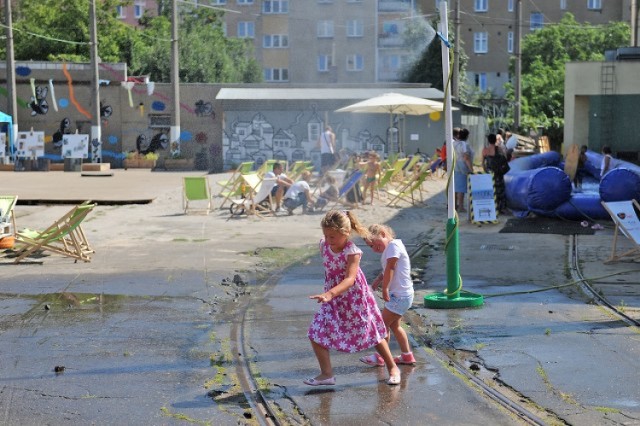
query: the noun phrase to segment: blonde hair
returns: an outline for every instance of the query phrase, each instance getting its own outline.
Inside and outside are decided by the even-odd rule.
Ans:
[[[345,235],[350,235],[353,230],[364,239],[370,238],[369,232],[359,221],[353,212],[349,211],[330,210],[325,215],[321,222],[321,227],[324,229],[333,229]]]
[[[301,173],[301,179],[307,181],[308,181],[311,176],[311,173],[307,170],[306,170]]]
[[[368,231],[370,234],[370,238],[373,238],[381,236],[383,234],[391,239],[395,239],[395,233],[392,228],[386,225],[378,224],[374,224],[369,226]]]

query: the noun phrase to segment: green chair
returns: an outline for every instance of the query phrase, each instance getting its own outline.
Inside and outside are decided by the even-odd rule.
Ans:
[[[96,205],[85,202],[75,207],[43,231],[25,229],[17,232],[16,239],[16,244],[23,247],[18,250],[16,260],[13,262],[18,263],[28,256],[38,251],[49,251],[69,257],[86,262],[90,262],[91,258],[90,254],[95,252],[90,246],[85,234],[80,225],[83,221]]]
[[[189,209],[189,203],[195,201],[206,201],[206,208],[200,209],[201,210],[205,210],[208,215],[212,208],[211,197],[211,192],[208,180],[206,176],[200,176],[198,177],[183,177],[183,205],[184,213],[187,214]]]

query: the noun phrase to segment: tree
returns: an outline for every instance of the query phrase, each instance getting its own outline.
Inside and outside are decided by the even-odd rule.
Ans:
[[[522,84],[521,109],[522,116],[521,123],[524,129],[546,128],[545,133],[553,140],[559,143],[562,139],[564,120],[564,97],[565,63],[575,61],[604,61],[604,51],[626,45],[630,37],[630,29],[628,24],[623,22],[613,22],[605,25],[595,26],[588,23],[579,24],[571,13],[567,13],[558,24],[547,26],[528,35],[523,39],[521,60],[522,66],[521,80]],[[514,100],[513,86],[508,86],[507,98]],[[512,62],[512,72],[515,67]]]
[[[432,28],[437,27],[437,20],[430,25],[431,32],[434,38],[427,38],[428,44],[419,45],[413,41],[421,39],[416,37],[411,37],[411,33],[408,34],[409,46],[419,52],[422,46],[422,54],[417,58],[415,62],[411,63],[403,73],[402,81],[412,83],[429,83],[436,89],[443,90],[442,71],[442,54],[441,47],[442,43],[439,37],[435,36],[435,32]],[[463,49],[461,47],[460,58],[460,77],[465,75],[465,67],[467,59]],[[468,93],[465,89],[465,79],[463,77],[459,79],[460,96],[464,99]],[[450,42],[453,48],[454,40],[453,33],[449,33]],[[450,50],[452,59],[453,50]],[[454,70],[451,66],[451,74]],[[411,29],[415,32],[417,30]]]

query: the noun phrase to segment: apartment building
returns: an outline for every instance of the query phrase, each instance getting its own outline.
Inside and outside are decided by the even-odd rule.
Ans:
[[[502,97],[505,93],[504,84],[510,81],[512,77],[509,72],[509,61],[514,54],[517,19],[516,8],[519,0],[448,0],[450,22],[449,33],[455,32],[455,12],[458,7],[460,37],[468,59],[465,78],[469,86],[477,87],[481,92],[490,91],[497,97]],[[615,21],[630,21],[630,0],[521,0],[521,34],[523,38],[532,32],[551,24],[558,23],[567,12],[573,14],[578,22],[597,25]],[[441,0],[420,0],[419,6],[424,14],[436,14]]]
[[[156,0],[134,0],[131,4],[125,5],[117,6],[117,14],[120,20],[132,26],[139,26],[139,19],[143,17],[146,11],[148,16],[158,16],[158,5]]]
[[[405,46],[403,32],[408,20],[416,15],[416,0],[312,0],[300,1],[278,0],[186,0],[178,4],[191,3],[219,7],[225,10],[224,21],[226,36],[253,39],[256,58],[263,66],[265,81],[271,83],[309,84],[399,82],[402,67],[412,55]],[[124,16],[135,15],[137,9],[130,11],[131,7],[145,3],[154,7],[156,2],[148,0],[135,0],[134,5],[123,9]]]

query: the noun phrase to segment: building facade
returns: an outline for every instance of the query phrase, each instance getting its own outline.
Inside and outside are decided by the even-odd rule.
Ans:
[[[520,25],[522,37],[545,26],[559,22],[566,13],[572,13],[578,23],[606,24],[612,21],[630,21],[630,0],[548,0],[540,1],[504,0],[448,0],[448,8],[451,16],[449,31],[451,35],[455,30],[455,24],[459,25],[460,38],[465,52],[468,57],[465,76],[461,76],[470,87],[477,87],[480,92],[491,91],[497,99],[505,96],[504,84],[510,81],[512,76],[509,72],[509,62],[515,53],[517,18],[517,5],[521,7],[521,18]],[[438,5],[441,0],[420,0],[420,7],[425,14],[431,15],[436,14]],[[457,24],[455,16],[460,16]]]

